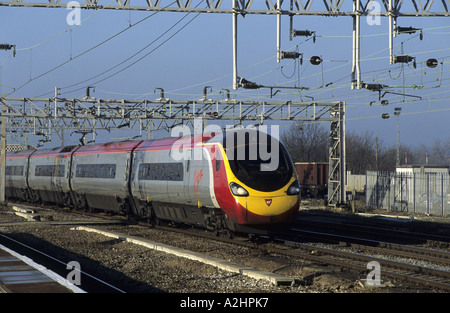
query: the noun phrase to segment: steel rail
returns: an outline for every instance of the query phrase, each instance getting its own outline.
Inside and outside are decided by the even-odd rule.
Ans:
[[[378,227],[371,225],[348,223],[341,224],[336,222],[310,220],[306,219],[301,221],[296,221],[295,226],[300,228],[311,227],[311,226],[316,227],[336,230],[339,231],[351,231],[353,235],[355,233],[387,238],[404,239],[410,241],[414,240],[428,242],[432,242],[437,245],[450,247],[450,237],[440,235],[399,230],[385,227]],[[404,225],[397,225],[400,227],[407,226],[403,224]]]
[[[36,262],[40,264],[44,263],[46,267],[51,269],[58,273],[62,265],[66,268],[67,263],[60,260],[31,246],[5,235],[0,233],[0,242],[5,246],[15,251],[19,251],[19,253],[25,255],[31,259],[36,260]],[[110,292],[120,293],[124,293],[126,292],[110,284],[105,281],[86,272],[80,269],[80,273],[83,281],[89,280],[92,283],[83,283],[84,291],[88,292],[92,289],[92,285],[95,284],[95,286],[102,286],[101,288]],[[97,292],[94,289],[93,292]],[[87,288],[84,286],[88,285]]]
[[[303,253],[296,251],[272,248],[270,248],[270,251],[293,257],[299,257],[304,258],[313,262],[324,262],[328,264],[359,271],[367,271],[367,262],[375,261],[379,263],[382,269],[382,275],[397,279],[400,279],[445,290],[450,292],[450,272],[421,266],[364,255],[332,249],[301,243],[284,241],[288,244],[304,251],[308,251],[309,253]],[[326,257],[319,254],[330,256],[334,258]],[[445,283],[440,279],[446,279]],[[419,277],[425,275],[428,277]],[[360,263],[354,263],[355,261]],[[401,271],[407,271],[406,273]]]
[[[335,242],[340,244],[344,244],[348,247],[356,248],[356,249],[360,248],[378,253],[390,253],[388,254],[404,257],[420,259],[434,263],[444,264],[450,266],[450,252],[406,245],[383,241],[362,238],[344,235],[333,234],[306,230],[292,229],[297,237],[304,239],[306,238],[323,239]]]
[[[287,256],[296,259],[306,260],[314,263],[327,264],[359,272],[363,272],[367,271],[367,262],[375,261],[380,264],[382,271],[382,276],[388,277],[427,286],[441,290],[450,291],[450,271],[446,271],[382,258],[318,246],[294,241],[294,237],[281,239],[277,238],[272,240],[261,237],[254,237],[259,240],[251,240],[241,237],[231,238],[218,236],[209,232],[199,231],[192,227],[185,229],[171,226],[155,225],[151,225],[156,229],[180,233],[186,235],[212,240],[253,249],[259,249],[271,254],[275,254]],[[131,223],[149,227],[149,223],[139,222],[133,222]],[[383,252],[383,248],[379,251]]]
[[[280,248],[272,243],[259,243],[252,241],[242,241],[242,238],[226,238],[203,232],[195,232],[191,229],[187,230],[172,227],[160,226],[156,226],[157,229],[166,230],[181,233],[192,236],[218,241],[249,248],[264,250],[271,254],[277,254],[295,258],[299,258],[316,263],[323,263],[345,268],[359,272],[367,271],[367,262],[376,261],[381,265],[382,271],[382,275],[388,277],[440,289],[441,290],[450,291],[450,272],[402,262],[395,261],[349,252],[332,249],[291,241],[284,239],[276,239],[284,248]]]

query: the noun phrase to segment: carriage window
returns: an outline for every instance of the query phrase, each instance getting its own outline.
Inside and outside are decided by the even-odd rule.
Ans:
[[[76,177],[85,178],[104,178],[111,179],[115,178],[116,170],[116,164],[78,164],[76,167]]]
[[[37,165],[35,168],[35,176],[47,176],[64,177],[65,167],[64,165],[56,165],[58,166],[52,165]]]
[[[5,169],[5,175],[12,176],[23,176],[23,172],[24,168],[23,166],[6,166]]]
[[[139,165],[138,176],[138,180],[157,180],[178,181],[183,181],[183,163],[143,163]]]

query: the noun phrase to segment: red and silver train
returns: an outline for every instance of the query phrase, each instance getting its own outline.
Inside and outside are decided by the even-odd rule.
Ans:
[[[52,203],[79,209],[92,210],[96,209],[119,213],[147,220],[165,220],[198,225],[219,232],[224,231],[265,234],[289,227],[297,215],[300,203],[299,186],[294,165],[284,146],[272,136],[254,129],[240,129],[217,134],[206,134],[151,140],[114,142],[81,146],[70,146],[48,149],[19,151],[7,154],[5,194],[7,198],[23,200],[34,203]]]

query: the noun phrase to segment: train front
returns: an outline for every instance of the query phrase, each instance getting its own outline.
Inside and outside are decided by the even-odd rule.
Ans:
[[[297,216],[300,203],[300,190],[294,165],[285,147],[273,136],[261,131],[253,129],[243,129],[234,131],[227,131],[223,137],[224,159],[227,181],[227,195],[219,195],[220,202],[227,202],[222,206],[228,217],[228,227],[236,231],[249,233],[268,234],[288,229]]]

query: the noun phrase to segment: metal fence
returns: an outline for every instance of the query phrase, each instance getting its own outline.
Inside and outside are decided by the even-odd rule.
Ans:
[[[401,173],[379,172],[368,172],[366,176],[366,207],[372,207],[386,209],[393,211],[416,213],[422,213],[431,215],[444,216],[450,214],[450,175],[447,173]]]

